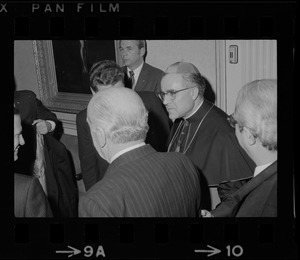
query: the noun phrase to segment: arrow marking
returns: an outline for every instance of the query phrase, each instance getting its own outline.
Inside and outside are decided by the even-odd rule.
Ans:
[[[196,254],[197,253],[211,253],[207,255],[209,257],[213,255],[217,254],[221,252],[222,251],[209,245],[207,245],[208,247],[212,249],[213,250],[194,250]]]
[[[67,247],[73,250],[57,250],[56,253],[71,253],[71,254],[67,256],[69,257],[73,257],[71,256],[76,255],[80,253],[81,253],[81,251],[73,247],[69,246]]]

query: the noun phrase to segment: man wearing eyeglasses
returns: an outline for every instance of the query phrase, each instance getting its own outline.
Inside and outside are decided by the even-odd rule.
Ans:
[[[206,184],[201,188],[202,192],[201,202],[203,208],[214,208],[220,201],[218,194],[217,187],[221,182],[241,179],[249,177],[253,174],[254,164],[238,143],[233,130],[227,122],[227,114],[219,108],[204,99],[205,82],[199,71],[193,64],[185,62],[176,62],[167,68],[161,82],[161,90],[158,94],[166,108],[169,114],[169,118],[174,122],[169,137],[168,152],[179,152],[187,155],[197,167],[202,177],[202,183]]]
[[[229,122],[235,130],[236,137],[242,147],[257,165],[251,179],[235,182],[223,183],[219,186],[231,192],[222,198],[222,203],[211,212],[202,209],[203,217],[277,217],[277,81],[265,79],[263,80],[256,80],[247,84],[239,91],[234,114],[229,117]]]

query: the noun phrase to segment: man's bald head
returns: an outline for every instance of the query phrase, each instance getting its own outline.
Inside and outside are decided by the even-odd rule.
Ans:
[[[149,128],[147,123],[148,117],[148,113],[141,98],[132,90],[125,88],[108,88],[95,94],[89,103],[87,113],[88,122],[92,132],[97,130],[99,127],[103,129],[112,142],[117,144],[130,142],[132,141],[145,140],[147,132]]]

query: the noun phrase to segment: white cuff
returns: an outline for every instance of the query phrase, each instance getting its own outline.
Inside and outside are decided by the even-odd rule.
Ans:
[[[50,120],[45,120],[51,124],[51,128],[49,132],[51,132],[55,130],[56,124],[56,123]]]

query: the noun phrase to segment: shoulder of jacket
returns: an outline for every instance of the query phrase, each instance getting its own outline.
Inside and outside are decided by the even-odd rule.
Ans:
[[[20,91],[15,91],[14,97],[15,99],[15,101],[20,101],[18,100],[26,98],[29,99],[34,99],[36,98],[36,94],[33,91],[29,90],[18,90]]]
[[[86,117],[87,113],[87,109],[83,109],[85,110],[82,110],[76,114],[76,119],[78,118],[82,119],[80,118]]]
[[[164,72],[160,69],[149,64],[145,62],[144,65],[144,67],[153,71],[156,71],[154,72],[161,74],[159,73],[163,73]]]

